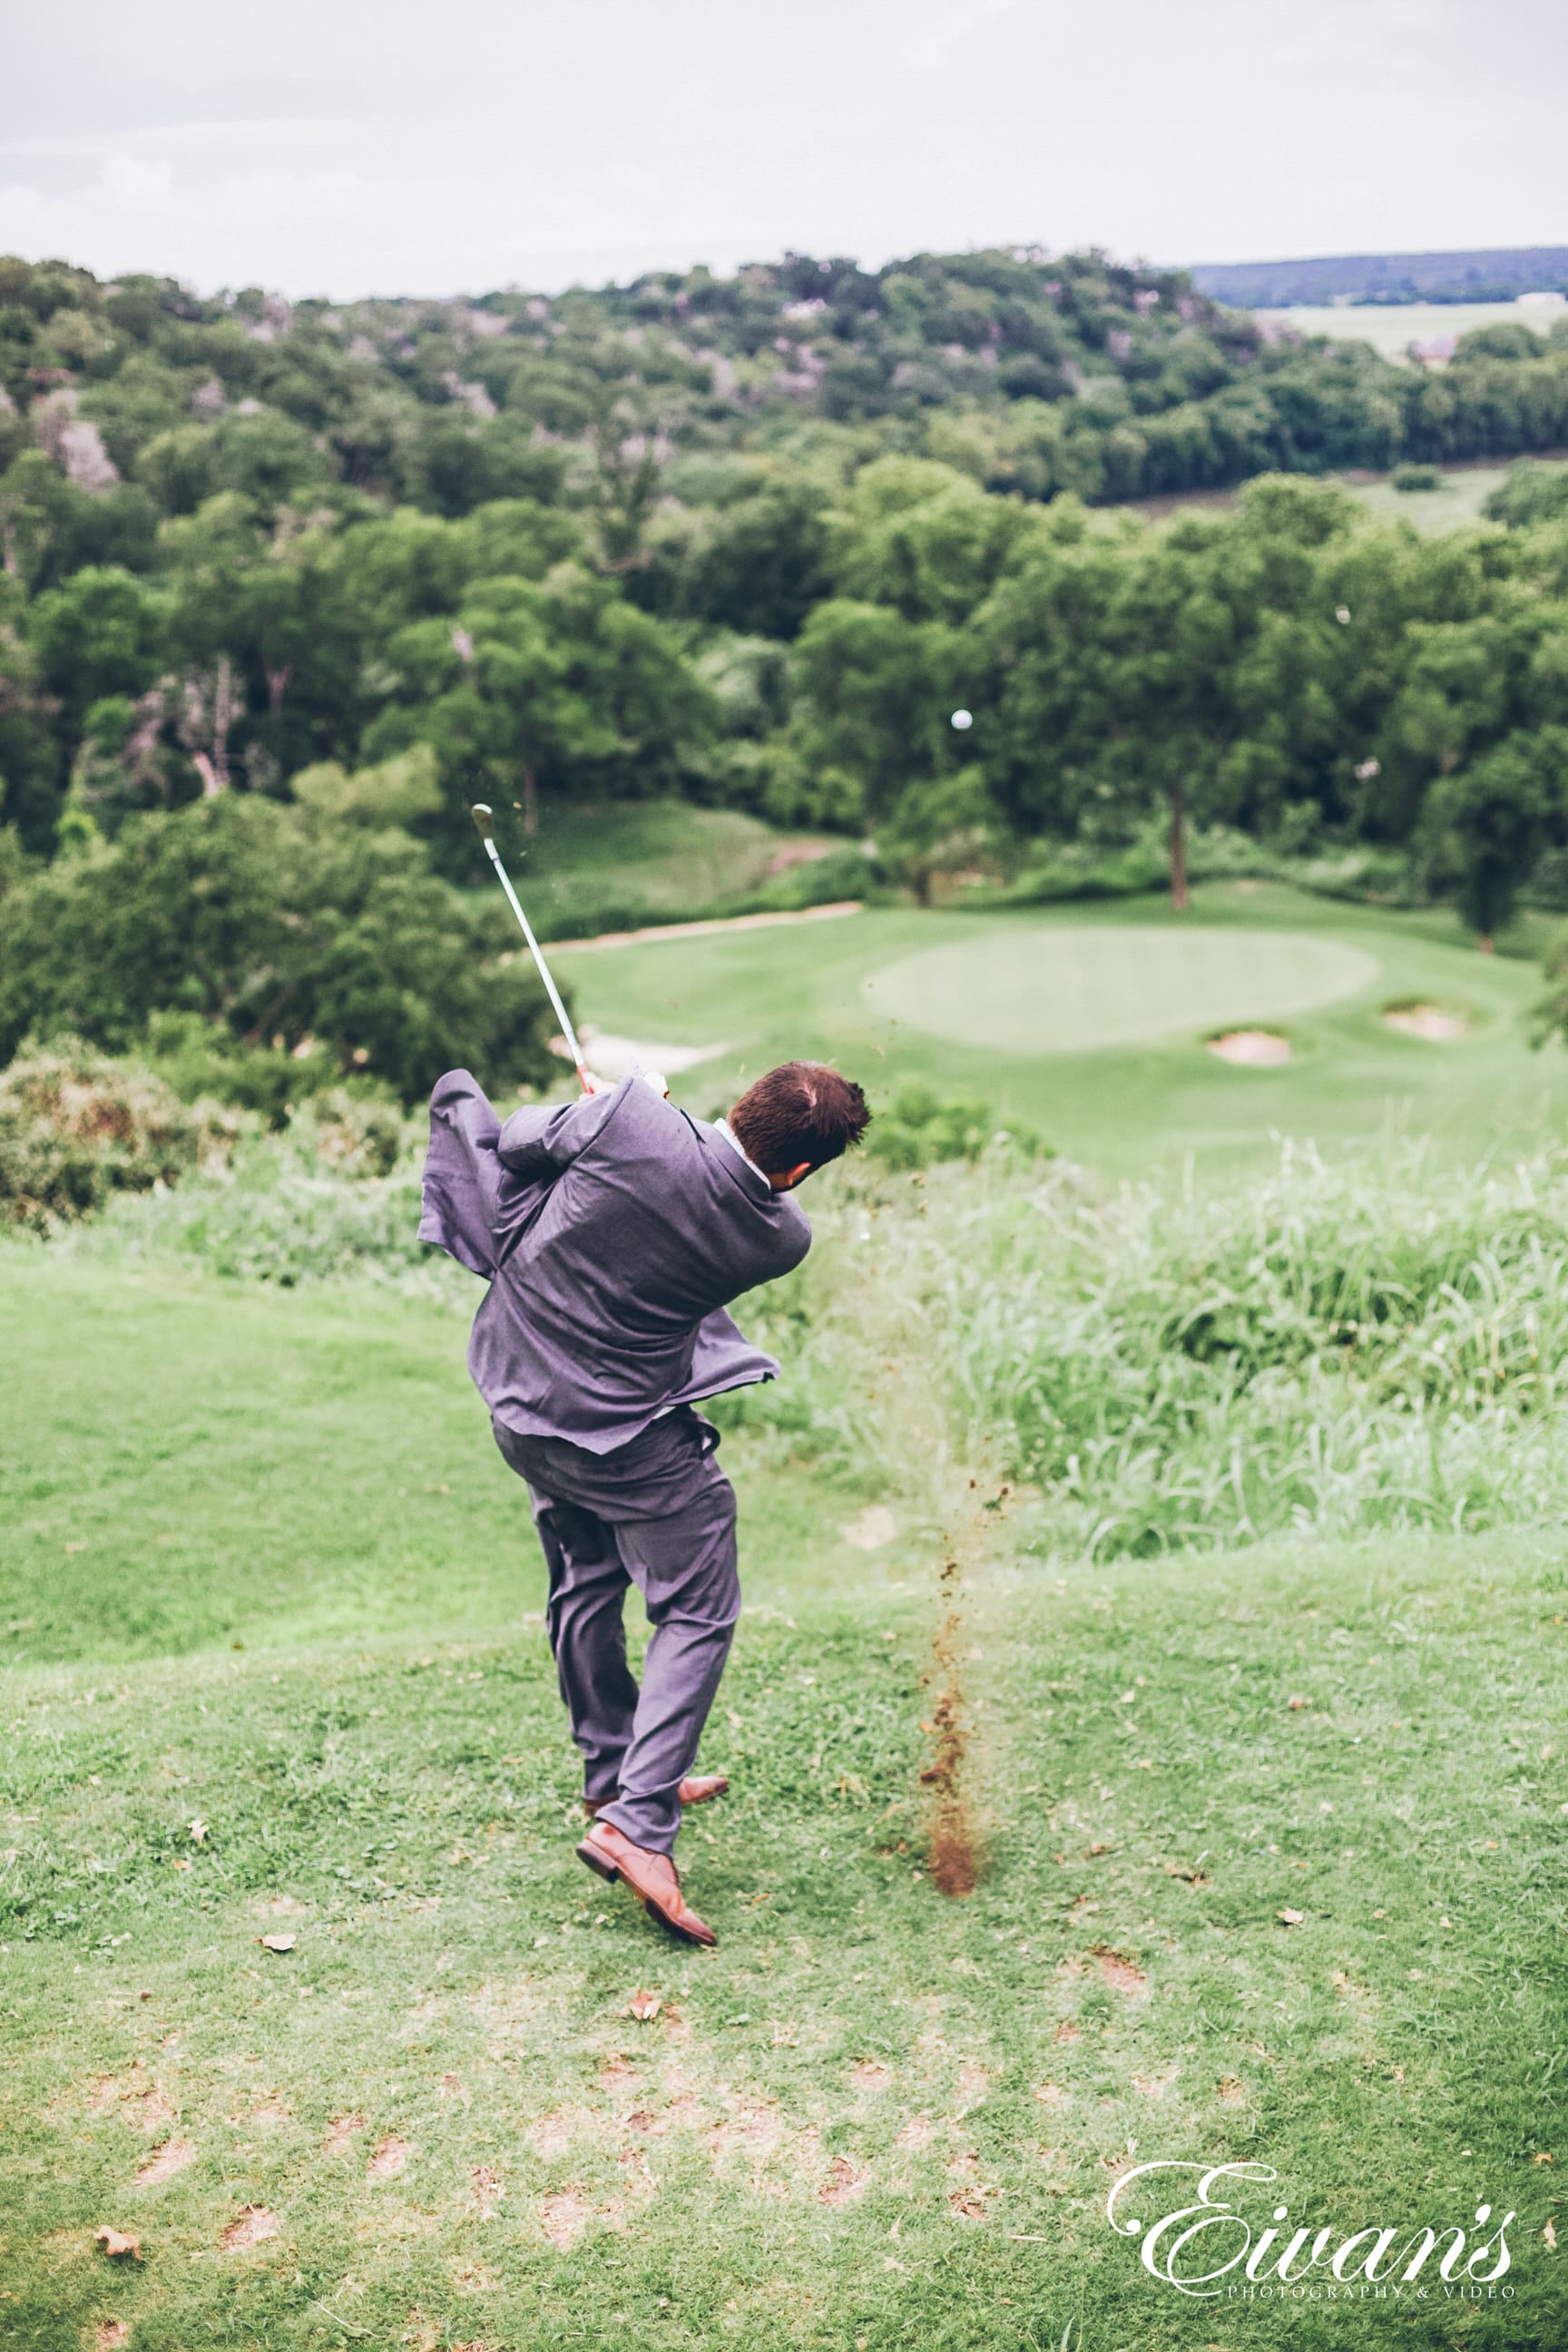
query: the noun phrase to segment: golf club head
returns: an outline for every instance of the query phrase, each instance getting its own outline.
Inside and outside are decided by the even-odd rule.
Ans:
[[[473,803],[470,808],[470,815],[481,838],[488,843],[493,839],[492,809],[487,803]]]

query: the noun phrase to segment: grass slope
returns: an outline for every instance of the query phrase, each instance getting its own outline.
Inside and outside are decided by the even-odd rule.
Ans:
[[[1273,1155],[1275,1135],[1310,1133],[1330,1144],[1410,1130],[1468,1155],[1494,1142],[1512,1148],[1556,1134],[1568,1104],[1568,1055],[1530,1049],[1526,1017],[1541,989],[1532,965],[1477,954],[1450,919],[1339,905],[1274,885],[1234,883],[1204,887],[1185,918],[1154,898],[1013,915],[878,910],[820,924],[558,955],[584,1018],[616,1034],[729,1048],[676,1082],[676,1094],[700,1111],[724,1105],[749,1076],[793,1054],[833,1057],[876,1089],[909,1075],[930,1078],[946,1093],[984,1096],[1075,1157],[1121,1173],[1189,1157],[1217,1171]],[[1186,1033],[1163,1036],[1173,940],[1238,934],[1237,973],[1285,931],[1334,955],[1371,958],[1376,973],[1360,991],[1289,1017],[1293,1060],[1277,1070],[1225,1066],[1203,1047],[1213,1004],[1193,1002]],[[1093,1055],[956,1041],[951,1032],[969,1026],[978,1041],[1019,969],[1074,971],[1058,942],[1080,942],[1096,972],[1113,971],[1119,998],[1145,1005],[1146,1038],[1117,1037]],[[1467,1013],[1474,1025],[1464,1039],[1438,1046],[1390,1031],[1380,1015],[1387,1002],[1428,999]],[[970,982],[888,1004],[882,992],[905,958],[959,955]],[[1039,1039],[1048,1039],[1072,1003],[1041,986],[1022,1003]],[[1243,986],[1228,992],[1231,1020],[1271,1019]],[[1090,1018],[1076,1013],[1075,1045],[1090,1041]],[[950,1034],[914,1025],[910,1010]],[[1275,1003],[1260,973],[1258,1003]]]
[[[595,928],[615,929],[721,907],[751,895],[811,841],[807,836],[782,833],[739,810],[698,808],[680,801],[596,804],[547,803],[541,812],[538,834],[529,842],[514,825],[503,828],[503,849],[530,916],[541,936]]]
[[[1255,2344],[1264,2311],[1192,2303],[1152,2284],[1103,2217],[1117,2172],[1151,2158],[1267,2161],[1300,2222],[1472,2225],[1477,2200],[1514,2210],[1512,2300],[1290,2306],[1297,2344],[1541,2347],[1562,2332],[1561,2259],[1548,2251],[1563,2048],[1560,1846],[1565,1784],[1552,1727],[1568,1608],[1561,1545],[1518,1537],[1063,1570],[1030,1555],[1029,1525],[931,1441],[889,1458],[880,1548],[866,1551],[865,1484],[835,1485],[744,1427],[725,1440],[742,1493],[748,1611],[704,1754],[736,1787],[683,1841],[691,1889],[724,1939],[711,1957],[676,1950],[573,1861],[574,1772],[537,1616],[542,1586],[522,1510],[461,1384],[459,1324],[430,1307],[341,1290],[304,1301],[33,1262],[6,1267],[7,1360],[22,1366],[5,1433],[6,1573],[26,1601],[0,1707],[8,1811],[0,1976],[5,2030],[0,2262],[8,2344],[64,2352],[123,2322],[131,2352],[235,2345],[591,2346],[620,2332],[649,2346],[1123,2347]],[[926,1870],[933,1676],[968,1741],[963,1784],[989,1866],[968,1901],[944,1901]],[[103,2222],[142,2237],[142,2266],[110,2266],[90,2244]],[[638,1987],[664,2004],[647,2023],[627,2013]]]

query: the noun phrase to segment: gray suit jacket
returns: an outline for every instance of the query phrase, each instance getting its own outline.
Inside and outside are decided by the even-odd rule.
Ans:
[[[468,1072],[444,1076],[433,1093],[420,1237],[443,1248],[492,1285],[476,1317],[468,1354],[470,1371],[495,1420],[523,1435],[563,1439],[598,1454],[626,1444],[667,1408],[777,1375],[776,1360],[750,1347],[724,1308],[737,1297],[799,1265],[810,1248],[811,1226],[792,1196],[774,1192],[719,1133],[662,1099],[639,1076],[576,1104],[521,1108],[502,1125]]]

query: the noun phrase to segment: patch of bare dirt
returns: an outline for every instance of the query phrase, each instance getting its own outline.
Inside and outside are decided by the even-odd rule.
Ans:
[[[818,2200],[826,2205],[839,2206],[855,2201],[863,2196],[868,2184],[868,2176],[844,2156],[834,2158],[826,2180],[818,2190]]]
[[[539,2209],[540,2226],[547,2241],[558,2251],[567,2251],[576,2243],[594,2217],[594,2210],[586,2191],[580,2187],[568,2187],[552,2192],[542,2200]]]
[[[1142,2096],[1152,2100],[1163,2099],[1176,2078],[1179,2069],[1175,2063],[1170,2063],[1146,2074],[1134,2073],[1131,2077],[1131,2088]]]
[[[326,2154],[339,2156],[350,2152],[355,2136],[366,2127],[366,2118],[359,2112],[350,2112],[339,2116],[330,2122],[323,2139],[323,2149]]]
[[[500,2175],[493,2167],[476,2165],[470,2168],[468,2178],[469,2193],[479,2208],[483,2219],[494,2218],[501,2193]]]
[[[384,2136],[370,2158],[366,2168],[367,2177],[374,2179],[384,2179],[397,2177],[405,2169],[411,2151],[408,2143],[394,2133]]]
[[[258,2205],[247,2205],[224,2231],[220,2239],[221,2249],[226,2252],[243,2251],[279,2235],[280,2227],[278,2217],[268,2209]]]
[[[917,2150],[928,2147],[935,2136],[935,2127],[928,2117],[922,2115],[910,2118],[901,2127],[897,2137],[897,2146]]]
[[[195,2160],[197,2151],[195,2142],[176,2137],[166,2141],[137,2172],[136,2182],[139,2187],[156,2186],[174,2178]]]
[[[1104,1981],[1113,1990],[1124,1992],[1135,1999],[1145,1998],[1148,1990],[1147,1976],[1133,1961],[1105,1946],[1094,1946],[1091,1950]]]
[[[891,2080],[891,2071],[879,2061],[868,2060],[856,2063],[851,2071],[853,2081],[857,2089],[868,2093],[879,2093],[887,2089]]]
[[[118,2352],[129,2342],[130,2331],[128,2323],[118,2319],[110,2319],[99,2322],[94,2332],[94,2352]]]

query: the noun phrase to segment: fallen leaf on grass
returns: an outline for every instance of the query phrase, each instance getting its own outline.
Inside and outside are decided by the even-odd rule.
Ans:
[[[626,2012],[639,2021],[650,2021],[658,2015],[661,2005],[660,1997],[655,1992],[639,1988],[634,1991]]]
[[[1111,1849],[1109,1843],[1104,1842],[1094,1842],[1086,1851],[1086,1858],[1094,1858],[1109,1853]]]
[[[1288,1708],[1292,1711],[1299,1711],[1310,1707],[1311,1704],[1310,1699],[1301,1696],[1290,1696],[1287,1702]]]
[[[402,2173],[407,2163],[410,2152],[409,2144],[395,2135],[388,2134],[383,2137],[367,2163],[367,2178],[379,2179],[393,2178]]]
[[[174,2178],[188,2167],[197,2154],[195,2143],[186,2139],[173,2138],[160,2147],[136,2175],[137,2186],[143,2187],[159,2185]]]
[[[94,2232],[94,2243],[100,2247],[106,2257],[111,2260],[128,2258],[138,2263],[144,2260],[139,2237],[124,2234],[105,2224]]]
[[[1300,1911],[1288,1907],[1279,1910],[1277,1916],[1280,1923],[1291,1927],[1304,1923],[1305,1915]]]
[[[1557,2240],[1553,2222],[1550,2218],[1544,2225],[1542,2231],[1543,2241],[1549,2251],[1556,2251]]]
[[[957,2217],[972,2221],[984,2220],[985,2211],[982,2196],[973,2192],[951,2194],[949,2200],[950,2208]]]
[[[1217,2086],[1217,2096],[1225,2104],[1235,2105],[1243,2104],[1246,2095],[1243,2084],[1235,2077],[1225,2077]]]
[[[277,2216],[263,2206],[249,2205],[243,2208],[224,2231],[220,2240],[221,2249],[226,2252],[242,2251],[279,2235],[280,2226]]]
[[[293,1951],[298,1938],[292,1934],[269,1934],[258,1939],[263,1948],[276,1955],[284,1955]]]
[[[188,1832],[191,1842],[198,1845],[205,1845],[209,1832],[208,1824],[198,1817],[189,1822]]]
[[[1537,2164],[1552,2164],[1555,2159],[1550,2152],[1542,2151],[1535,2154],[1531,2160]]]

